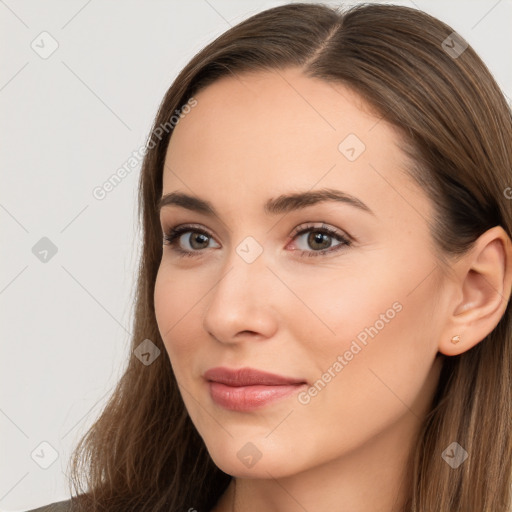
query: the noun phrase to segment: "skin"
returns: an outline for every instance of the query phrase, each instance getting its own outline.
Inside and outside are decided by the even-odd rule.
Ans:
[[[494,227],[479,238],[472,251],[452,263],[451,273],[443,272],[433,248],[427,224],[435,208],[406,173],[408,162],[399,148],[400,134],[371,111],[358,95],[343,86],[305,77],[298,69],[262,72],[220,79],[195,95],[199,104],[177,124],[169,144],[163,178],[163,195],[178,190],[210,201],[219,214],[212,217],[173,205],[161,209],[162,232],[180,224],[195,223],[212,235],[192,245],[198,236],[193,229],[179,238],[180,248],[201,253],[193,257],[180,257],[169,244],[164,246],[154,294],[157,321],[188,412],[216,465],[236,479],[236,510],[279,512],[331,510],[390,512],[400,510],[411,476],[406,464],[437,384],[443,356],[461,354],[482,340],[497,324],[508,303],[512,279],[510,239],[501,227]],[[212,366],[251,367],[315,383],[360,334],[372,325],[396,303],[402,307],[350,361],[304,406],[295,394],[249,413],[225,410],[212,401],[202,374]],[[277,216],[264,213],[263,203],[284,193],[335,188],[357,197],[373,211],[374,215],[347,204],[329,201]],[[341,244],[334,236],[316,244],[312,236],[323,223],[352,240],[351,245],[317,257],[300,256],[300,250],[310,253]],[[352,132],[367,146],[357,159],[350,162],[337,147]],[[256,239],[264,251],[250,264],[237,253],[237,247],[248,235]],[[250,441],[262,454],[258,462],[249,468],[236,455]],[[214,510],[220,512],[232,510],[233,480]],[[316,228],[292,238],[294,228],[311,224]],[[462,339],[457,345],[449,341],[457,333]]]

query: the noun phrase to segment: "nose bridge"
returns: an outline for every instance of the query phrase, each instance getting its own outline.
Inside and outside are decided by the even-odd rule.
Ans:
[[[244,290],[240,289],[240,286],[251,286],[260,282],[264,287],[266,281],[265,276],[270,273],[267,267],[267,257],[264,248],[263,234],[260,235],[261,242],[251,235],[247,235],[238,242],[231,246],[225,262],[223,276],[216,287],[215,292],[219,294],[237,295],[242,294]]]
[[[270,280],[275,278],[268,268],[263,247],[255,238],[249,236],[231,248],[230,252],[226,259],[221,276],[212,290],[204,318],[205,328],[219,340],[229,340],[241,331],[252,331],[262,334],[269,335],[272,328],[272,318],[269,301],[269,297],[273,295],[270,289],[271,285]]]

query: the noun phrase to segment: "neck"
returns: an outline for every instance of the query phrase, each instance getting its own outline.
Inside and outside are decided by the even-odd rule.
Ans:
[[[225,511],[242,512],[258,512],[262,510],[269,512],[294,512],[306,510],[336,510],[342,512],[401,512],[407,497],[406,492],[411,486],[409,464],[409,455],[415,443],[415,438],[405,442],[402,430],[384,432],[353,452],[323,465],[286,477],[262,479],[238,478],[230,483],[229,506]],[[408,420],[418,423],[418,419],[408,413],[413,419]]]

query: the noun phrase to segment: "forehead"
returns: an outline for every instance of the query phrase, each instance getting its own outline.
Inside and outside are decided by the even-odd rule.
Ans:
[[[386,138],[387,143],[393,144],[393,131],[384,123],[377,128],[378,119],[356,93],[341,85],[307,77],[294,68],[284,70],[268,71],[224,77],[203,89],[196,96],[197,106],[178,123],[171,138],[169,150],[175,154],[169,155],[171,159],[184,156],[176,146],[193,145],[204,153],[225,155],[236,150],[250,156],[261,155],[261,148],[265,147],[265,157],[282,158],[287,150],[300,155],[307,155],[312,152],[338,155],[338,144],[349,134],[353,134],[366,143],[370,137]]]
[[[178,189],[209,197],[212,202],[225,200],[221,188],[229,183],[230,191],[236,188],[239,205],[262,203],[270,196],[295,188],[302,190],[326,187],[342,189],[370,203],[380,195],[385,194],[391,199],[390,184],[402,180],[407,160],[398,146],[400,137],[395,129],[374,113],[358,94],[339,83],[332,83],[304,76],[298,69],[292,69],[251,73],[223,78],[206,87],[196,95],[197,105],[179,121],[174,130],[167,151],[163,180],[164,193]],[[416,193],[409,185],[407,194]]]

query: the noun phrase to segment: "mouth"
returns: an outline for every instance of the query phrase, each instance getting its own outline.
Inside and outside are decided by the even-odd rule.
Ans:
[[[308,385],[305,380],[287,377],[250,368],[243,368],[236,370],[220,367],[208,369],[203,376],[207,382],[212,400],[218,405],[226,409],[234,411],[249,411],[263,407],[271,403],[289,396]]]

